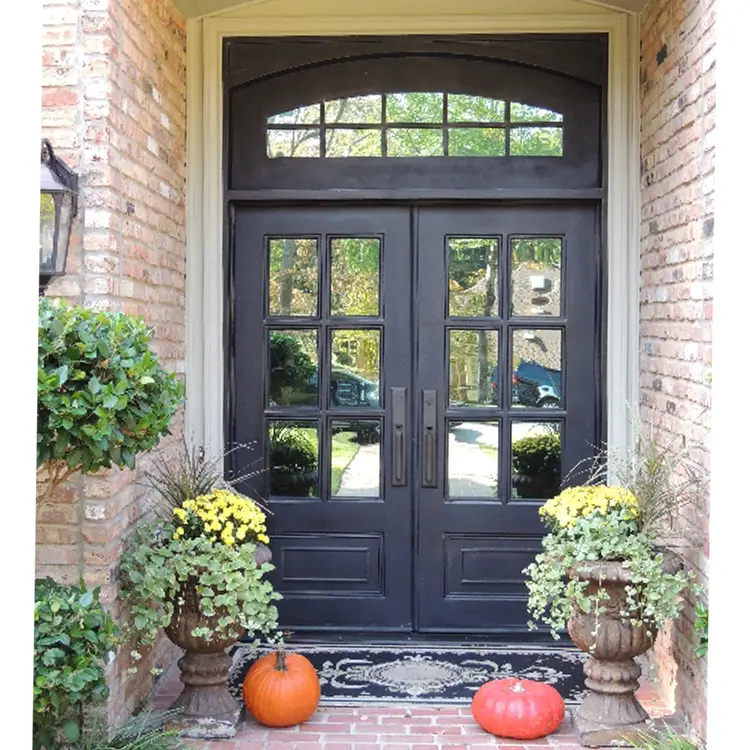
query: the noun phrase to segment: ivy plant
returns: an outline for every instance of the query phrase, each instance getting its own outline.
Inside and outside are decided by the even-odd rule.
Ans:
[[[84,708],[107,699],[108,691],[103,667],[108,654],[116,645],[118,633],[116,625],[99,601],[99,589],[88,590],[84,584],[66,586],[48,578],[37,580],[35,588],[34,633],[34,682],[33,727],[34,747],[49,750],[65,744],[77,745],[81,736]]]
[[[533,629],[540,623],[547,625],[555,639],[567,628],[568,621],[577,611],[596,612],[608,596],[603,587],[597,587],[594,593],[587,592],[587,582],[569,574],[580,563],[602,561],[619,561],[630,571],[631,582],[625,586],[626,602],[620,616],[645,629],[652,639],[667,621],[678,617],[684,605],[682,595],[689,589],[697,591],[693,574],[682,571],[671,572],[664,566],[664,557],[639,527],[640,506],[634,495],[624,488],[613,486],[570,487],[540,508],[540,515],[551,530],[542,540],[542,553],[523,571],[527,575],[528,609],[532,618],[528,626]]]
[[[167,373],[149,346],[153,333],[141,319],[118,312],[99,311],[41,297],[39,304],[37,467],[47,468],[45,494],[77,470],[87,473],[114,466],[134,468],[137,454],[154,448],[161,436],[167,434],[171,419],[183,401],[183,385],[174,374]]]
[[[230,490],[216,489],[205,495],[186,499],[172,510],[171,519],[160,519],[139,529],[124,555],[121,563],[122,589],[131,612],[128,632],[137,646],[153,643],[160,629],[169,626],[175,613],[184,607],[195,609],[204,616],[204,624],[193,630],[193,635],[207,640],[232,638],[241,629],[257,636],[262,635],[272,639],[277,635],[277,610],[274,602],[280,598],[264,575],[274,568],[268,563],[256,564],[256,544],[268,542],[264,511],[253,500]]]

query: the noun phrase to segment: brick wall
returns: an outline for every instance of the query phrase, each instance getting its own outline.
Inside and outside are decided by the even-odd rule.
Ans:
[[[102,309],[115,309],[142,316],[155,330],[154,348],[168,370],[183,374],[185,361],[185,181],[186,111],[186,23],[170,0],[44,0],[42,134],[51,140],[55,151],[80,174],[81,198],[66,275],[49,286],[48,294]],[[95,476],[73,479],[49,504],[38,508],[37,539],[37,573],[70,582],[82,575],[89,585],[102,585],[102,599],[119,615],[117,572],[123,541],[144,510],[145,496],[136,471],[106,471]],[[122,648],[108,670],[111,691],[110,718],[117,724],[140,702],[151,683],[149,669],[169,656],[169,644],[163,641],[141,665],[137,677],[128,677],[129,649]],[[182,431],[180,415],[174,422],[174,434]]]
[[[642,203],[641,254],[640,398],[642,419],[653,419],[672,435],[683,435],[697,446],[691,456],[708,470],[709,462],[712,298],[715,93],[715,0],[651,0],[642,15],[641,40],[641,175]],[[690,597],[684,616],[660,636],[651,658],[653,675],[659,678],[663,692],[689,718],[697,735],[705,736],[706,714],[706,663],[695,658],[694,600]],[[708,542],[702,548],[686,551],[687,565],[708,588]],[[688,522],[708,533],[708,497],[704,505]]]

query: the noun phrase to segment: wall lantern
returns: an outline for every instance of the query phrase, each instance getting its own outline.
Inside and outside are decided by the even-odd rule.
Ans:
[[[65,270],[72,223],[77,213],[78,193],[78,177],[64,162],[56,157],[49,141],[43,138],[41,146],[40,215],[39,294],[41,296],[52,279],[63,274]]]

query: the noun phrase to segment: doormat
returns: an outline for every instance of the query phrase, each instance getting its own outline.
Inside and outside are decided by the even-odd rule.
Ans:
[[[467,704],[481,685],[491,680],[513,677],[543,682],[555,687],[567,703],[578,704],[585,693],[583,666],[586,656],[575,648],[547,647],[466,647],[434,646],[426,647],[318,645],[289,644],[288,650],[305,655],[317,669],[321,684],[321,702],[330,705],[373,703]],[[233,659],[229,682],[230,692],[240,701],[244,677],[255,659],[267,653],[268,649],[255,650],[248,646],[237,645],[232,653]]]

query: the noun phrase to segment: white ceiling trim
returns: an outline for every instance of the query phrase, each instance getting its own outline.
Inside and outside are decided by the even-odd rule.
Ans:
[[[174,0],[175,5],[183,14],[187,18],[196,18],[213,16],[235,8],[261,5],[279,2],[281,0]],[[648,0],[573,0],[577,2],[586,5],[598,7],[606,10],[636,14],[642,12]]]

